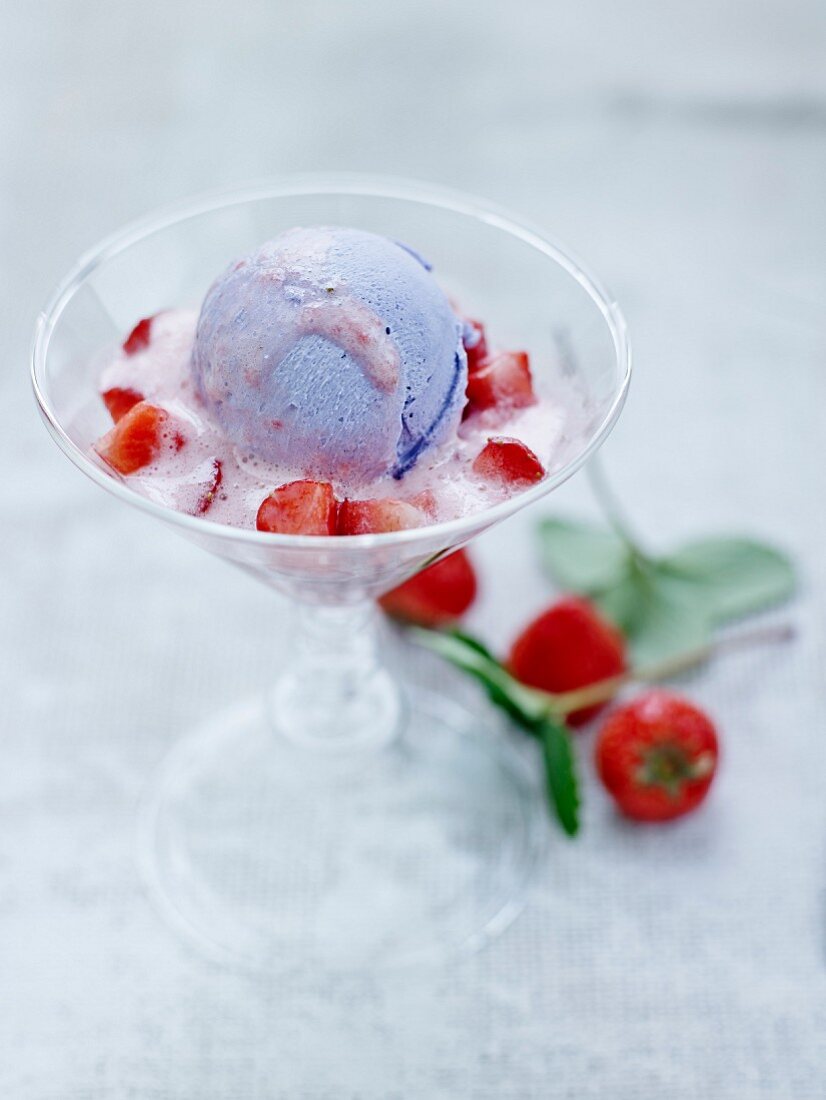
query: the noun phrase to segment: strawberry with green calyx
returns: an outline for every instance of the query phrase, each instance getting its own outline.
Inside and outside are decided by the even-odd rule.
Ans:
[[[715,774],[719,756],[718,738],[714,725],[704,712],[684,698],[666,690],[656,689],[647,692],[614,711],[601,726],[596,747],[596,765],[602,783],[624,815],[637,821],[665,821],[684,815],[695,809],[706,796]]]
[[[481,642],[463,633],[413,628],[411,632],[416,640],[479,682],[492,702],[541,744],[549,806],[567,835],[575,835],[579,828],[579,790],[572,740],[566,720],[573,713],[611,700],[631,683],[662,680],[700,666],[719,655],[759,644],[770,644],[789,640],[795,633],[790,626],[784,624],[746,631],[643,668],[628,668],[622,673],[572,691],[552,693],[530,687],[516,680]],[[700,769],[707,766],[700,760]]]
[[[492,702],[541,743],[549,804],[565,833],[573,836],[579,828],[579,794],[569,722],[612,699],[630,683],[663,680],[704,664],[719,654],[755,644],[785,641],[795,633],[789,625],[767,626],[715,639],[714,628],[732,619],[781,603],[795,588],[793,563],[776,549],[747,538],[709,538],[689,543],[671,554],[655,557],[642,551],[632,536],[594,460],[588,465],[594,490],[609,520],[611,530],[549,518],[540,527],[546,569],[562,588],[583,598],[583,614],[616,624],[630,646],[622,667],[607,675],[596,667],[580,680],[583,686],[548,690],[561,665],[566,674],[557,684],[570,683],[570,669],[565,670],[564,629],[551,646],[544,638],[542,616],[527,628],[514,645],[507,669],[480,643],[464,634],[415,629],[419,641],[482,684]],[[625,799],[622,807],[632,816],[655,821],[687,812],[705,797],[717,764],[716,732],[707,717],[685,700],[665,706],[661,700],[676,698],[659,691],[660,711],[673,718],[676,734],[651,736],[638,750],[632,769],[622,772],[607,756],[603,762],[606,783],[614,784]],[[687,714],[693,715],[694,741],[686,733]],[[634,702],[616,714],[636,714]],[[591,644],[581,646],[584,665]],[[643,708],[650,692],[636,704]]]

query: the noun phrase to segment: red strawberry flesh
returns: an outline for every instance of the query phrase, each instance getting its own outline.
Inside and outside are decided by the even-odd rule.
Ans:
[[[150,340],[153,317],[148,317],[142,319],[138,322],[124,341],[122,346],[124,351],[127,355],[133,355],[149,346]]]
[[[524,486],[541,481],[545,474],[545,470],[537,456],[523,443],[516,439],[505,437],[494,437],[489,439],[473,463],[474,472],[492,482]]]
[[[258,530],[271,533],[320,536],[336,534],[338,506],[331,483],[308,480],[297,480],[278,487],[262,502],[257,513],[256,524]]]
[[[143,395],[136,390],[128,388],[113,387],[103,392],[101,396],[115,424],[137,404],[144,400]]]
[[[204,515],[210,509],[214,502],[217,493],[222,483],[223,477],[223,467],[220,460],[214,459],[212,465],[212,474],[210,483],[196,504],[196,515]]]
[[[509,409],[523,408],[536,403],[528,356],[526,352],[502,352],[479,363],[477,369],[469,375],[467,385],[468,413],[500,406]]]
[[[719,753],[718,739],[714,725],[706,714],[688,700],[670,691],[656,689],[648,691],[610,714],[599,732],[596,748],[597,769],[601,780],[623,814],[637,821],[665,821],[684,815],[697,807],[706,796],[715,774]]]
[[[477,578],[471,562],[465,550],[459,550],[419,573],[381,598],[379,602],[385,612],[396,618],[430,627],[438,627],[458,620],[473,603],[477,590]]]
[[[392,499],[381,499],[355,500],[345,499],[340,506],[338,520],[338,533],[344,535],[353,535],[399,531],[424,525],[427,521],[427,516],[418,508],[411,503]]]
[[[473,374],[482,364],[487,357],[488,351],[485,330],[481,322],[471,319],[465,319],[466,328],[470,330],[470,334],[465,336],[464,345],[467,357],[468,373]]]
[[[558,601],[528,625],[513,644],[507,663],[512,674],[523,683],[551,693],[568,692],[620,674],[626,667],[624,638],[615,626],[602,617],[589,601],[575,597],[568,597]],[[576,727],[592,719],[603,708],[604,704],[574,712],[568,716],[568,723]]]
[[[141,401],[123,415],[108,433],[95,444],[96,452],[114,469],[125,476],[152,464],[165,449],[171,452],[180,450],[186,441],[175,420],[165,409]]]

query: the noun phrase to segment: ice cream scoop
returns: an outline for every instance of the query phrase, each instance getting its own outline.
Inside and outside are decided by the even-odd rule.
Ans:
[[[460,323],[426,263],[412,249],[372,233],[348,228],[321,227],[290,229],[233,264],[213,283],[202,304],[191,362],[197,390],[213,418],[240,450],[311,476],[347,483],[361,483],[388,473],[401,479],[426,449],[444,441],[456,430],[465,398],[467,367]]]

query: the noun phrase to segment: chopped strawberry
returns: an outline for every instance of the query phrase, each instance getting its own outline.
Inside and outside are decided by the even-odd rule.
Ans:
[[[576,597],[567,597],[558,601],[528,624],[513,644],[508,660],[508,666],[513,676],[525,684],[552,693],[565,693],[620,674],[626,668],[625,639],[614,625],[604,618],[589,601]],[[568,715],[567,721],[573,726],[578,726],[588,721],[602,709],[602,704],[581,709]]]
[[[472,374],[479,368],[487,357],[488,353],[485,330],[481,322],[466,317],[464,325],[463,341],[467,357],[468,373]]]
[[[257,513],[256,524],[258,530],[271,533],[321,536],[335,534],[338,506],[331,483],[308,480],[297,480],[278,487],[262,502]]]
[[[432,518],[436,517],[438,510],[438,502],[434,493],[430,489],[425,489],[409,499],[409,503],[425,513]]]
[[[132,330],[123,343],[123,349],[127,355],[132,355],[148,347],[150,341],[151,329],[154,316],[150,316],[139,321]]]
[[[114,422],[118,422],[133,406],[144,400],[144,396],[134,389],[114,387],[103,392],[101,396]]]
[[[354,535],[397,531],[422,526],[428,521],[423,511],[412,504],[399,500],[385,499],[352,500],[346,499],[340,504],[338,519],[338,535]]]
[[[502,352],[483,360],[469,376],[467,386],[468,412],[501,406],[512,409],[526,407],[536,402],[527,352]]]
[[[473,463],[472,469],[479,475],[491,481],[496,481],[514,485],[526,485],[540,481],[545,475],[545,470],[536,455],[523,443],[516,439],[505,437],[494,437],[489,439]]]
[[[119,473],[128,475],[150,464],[165,450],[172,452],[179,450],[184,446],[185,439],[178,428],[175,419],[163,409],[145,402],[140,402],[132,407],[95,445],[95,449],[102,458]]]
[[[426,626],[436,627],[456,621],[466,612],[475,599],[477,588],[476,574],[465,550],[459,550],[422,571],[381,598],[379,602],[384,611],[396,618]]]
[[[202,515],[208,511],[214,502],[217,493],[222,483],[223,477],[222,461],[213,458],[210,474],[210,479],[203,493],[199,498],[196,505],[195,514]]]

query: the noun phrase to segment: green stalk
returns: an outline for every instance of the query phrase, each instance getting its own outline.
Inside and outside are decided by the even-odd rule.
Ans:
[[[569,692],[554,694],[543,692],[536,689],[528,689],[536,698],[544,700],[549,713],[563,718],[572,712],[611,700],[628,684],[642,682],[656,682],[668,679],[705,664],[714,657],[758,644],[773,644],[789,640],[796,634],[792,624],[782,624],[751,629],[728,636],[700,647],[641,668],[632,668],[621,674]]]
[[[635,536],[632,532],[623,509],[608,482],[601,459],[596,455],[588,461],[586,472],[592,492],[610,526],[618,537],[625,543],[634,558],[641,562],[647,562],[648,558],[642,551]]]

